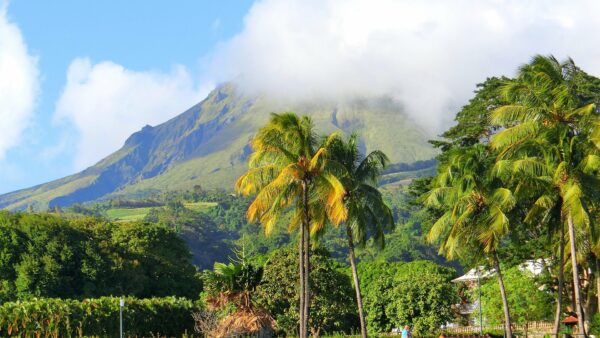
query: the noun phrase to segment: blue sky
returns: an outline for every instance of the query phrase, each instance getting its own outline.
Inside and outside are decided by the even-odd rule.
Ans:
[[[120,148],[127,137],[147,124],[156,125],[173,117],[204,98],[216,84],[235,79],[239,89],[247,94],[260,92],[286,99],[341,99],[385,95],[399,101],[407,114],[434,136],[449,127],[455,113],[471,96],[476,84],[490,76],[511,75],[535,54],[552,54],[561,59],[572,57],[579,66],[593,75],[600,76],[600,1],[594,0],[420,0],[288,0],[152,1],[0,0],[0,193],[28,187],[72,174],[91,165]]]
[[[77,130],[65,123],[56,123],[53,117],[57,102],[66,84],[67,71],[74,59],[87,57],[93,62],[111,61],[133,71],[169,72],[175,64],[187,68],[194,81],[201,81],[203,70],[202,58],[209,53],[219,42],[227,39],[241,30],[244,17],[252,2],[247,0],[201,1],[144,1],[140,0],[124,1],[45,1],[15,0],[8,3],[7,16],[9,22],[19,28],[30,55],[37,59],[37,67],[39,75],[37,95],[29,123],[22,136],[18,145],[10,148],[0,162],[0,193],[26,187],[70,174],[77,168],[74,164],[77,149],[71,145],[60,144],[64,134],[76,134]],[[77,142],[76,137],[68,141]]]

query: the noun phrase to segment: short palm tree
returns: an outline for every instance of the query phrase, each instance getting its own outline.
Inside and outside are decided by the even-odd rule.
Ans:
[[[275,329],[275,321],[268,312],[261,308],[257,308],[252,301],[252,295],[258,286],[262,284],[263,272],[263,267],[254,265],[249,262],[243,251],[236,251],[237,257],[227,264],[215,262],[213,271],[204,271],[204,278],[205,290],[207,294],[206,302],[211,309],[221,309],[229,305],[233,305],[235,309],[219,320],[215,327],[205,328],[207,332],[203,332],[213,337],[227,337],[239,335],[256,334],[260,336],[262,332],[269,333]],[[194,314],[197,320],[202,321],[202,314]]]
[[[537,55],[529,64],[521,67],[515,80],[507,82],[502,89],[503,97],[509,104],[497,108],[491,115],[491,122],[506,128],[494,135],[490,145],[500,153],[498,159],[502,166],[509,168],[517,161],[527,160],[534,165],[520,171],[522,179],[518,180],[517,186],[529,184],[533,178],[539,182],[546,182],[545,187],[534,199],[533,208],[549,209],[553,203],[558,204],[561,221],[567,226],[569,239],[574,285],[574,295],[579,328],[585,334],[580,290],[576,244],[576,228],[586,232],[590,225],[590,213],[586,203],[593,192],[591,188],[598,186],[598,172],[600,168],[600,159],[598,152],[600,130],[595,105],[577,93],[582,73],[571,60],[561,63],[551,56],[547,57]]]
[[[502,298],[507,336],[512,337],[511,321],[509,308],[497,251],[502,239],[509,231],[509,213],[515,205],[516,201],[511,191],[502,186],[500,180],[494,177],[493,172],[494,163],[488,147],[482,143],[471,147],[457,148],[449,151],[438,169],[438,175],[433,179],[430,191],[424,195],[424,203],[428,206],[439,210],[443,213],[434,224],[428,235],[428,241],[440,244],[440,253],[444,254],[451,259],[458,257],[466,253],[479,255],[490,259],[496,272]]]
[[[308,321],[310,305],[310,293],[308,280],[310,268],[310,236],[323,228],[328,220],[338,224],[346,218],[346,209],[343,202],[345,192],[341,183],[331,171],[328,164],[329,147],[335,135],[325,139],[321,145],[318,144],[311,119],[307,116],[299,117],[293,113],[272,114],[270,121],[258,131],[251,144],[253,150],[249,162],[249,170],[236,181],[236,190],[244,195],[257,194],[247,211],[248,221],[262,223],[268,235],[284,213],[292,211],[290,229],[300,228],[299,250],[300,290],[300,337],[306,337],[308,330]]]
[[[378,178],[388,162],[387,156],[381,151],[372,151],[366,156],[361,156],[358,146],[357,135],[352,134],[346,142],[340,138],[332,144],[331,159],[342,168],[340,178],[346,192],[344,199],[344,204],[348,211],[345,223],[349,252],[349,256],[355,288],[362,335],[363,338],[367,337],[366,325],[360,288],[359,277],[357,272],[354,249],[355,241],[359,245],[365,245],[368,235],[372,235],[377,243],[383,248],[384,242],[384,232],[394,226],[392,214],[389,208],[385,203],[380,192],[376,187]]]

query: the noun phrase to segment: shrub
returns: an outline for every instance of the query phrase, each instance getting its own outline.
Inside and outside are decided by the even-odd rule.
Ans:
[[[95,299],[87,299],[82,301],[63,299],[34,299],[27,301],[8,302],[0,305],[0,336],[76,337],[87,336],[117,337],[119,333],[119,297],[103,297]],[[200,309],[199,303],[183,298],[167,297],[142,299],[126,298],[123,314],[124,332],[129,336],[144,336],[159,335],[173,336],[180,335],[186,332],[192,333],[194,329],[194,323],[191,313]]]
[[[589,334],[596,335],[600,335],[600,313],[595,313],[597,314],[594,314],[591,320],[589,328]]]

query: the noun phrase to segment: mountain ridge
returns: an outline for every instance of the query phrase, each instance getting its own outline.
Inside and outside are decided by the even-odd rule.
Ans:
[[[393,163],[409,163],[433,158],[436,152],[427,142],[429,135],[409,118],[395,101],[385,97],[374,99],[355,99],[342,102],[324,101],[309,101],[290,103],[274,100],[264,95],[249,97],[244,95],[230,82],[217,87],[204,100],[178,115],[156,126],[146,126],[128,137],[121,148],[83,171],[46,183],[0,195],[0,208],[19,210],[31,206],[37,210],[123,196],[131,197],[142,196],[166,190],[184,190],[198,184],[208,188],[231,187],[234,179],[246,169],[245,160],[250,151],[249,142],[255,132],[268,121],[271,112],[289,111],[311,115],[319,133],[327,133],[337,130],[347,133],[358,132],[361,137],[363,151],[380,149],[387,153]]]

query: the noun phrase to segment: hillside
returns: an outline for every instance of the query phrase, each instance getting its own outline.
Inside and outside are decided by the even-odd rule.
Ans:
[[[143,196],[161,191],[188,189],[196,184],[206,188],[230,188],[235,179],[246,167],[245,160],[250,150],[248,144],[256,130],[267,121],[271,112],[291,111],[312,116],[320,133],[325,133],[340,130],[346,133],[356,131],[362,138],[364,150],[380,149],[387,153],[393,163],[410,163],[431,158],[436,154],[427,142],[429,136],[403,113],[401,107],[391,99],[356,99],[343,102],[308,102],[282,103],[264,96],[246,97],[237,90],[233,84],[225,84],[212,91],[207,98],[176,117],[157,126],[146,126],[128,138],[122,148],[82,172],[57,180],[30,188],[0,195],[0,208],[17,210],[26,208],[30,205],[37,210],[123,196],[130,197]]]

